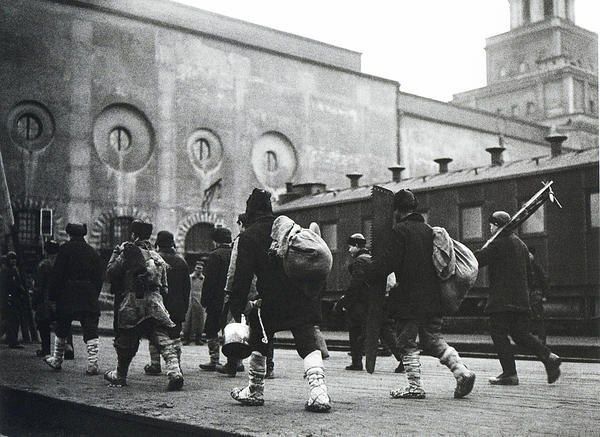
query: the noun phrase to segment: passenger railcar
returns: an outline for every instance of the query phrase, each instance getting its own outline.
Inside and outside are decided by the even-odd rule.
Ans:
[[[549,334],[580,335],[598,335],[600,322],[599,248],[600,242],[598,148],[564,153],[554,147],[552,155],[531,159],[502,163],[501,148],[491,148],[492,164],[484,167],[447,171],[448,159],[435,160],[440,164],[440,172],[432,175],[402,179],[398,176],[402,167],[390,168],[395,173],[392,182],[377,184],[395,192],[403,188],[410,188],[419,198],[419,210],[431,226],[444,226],[452,237],[465,243],[473,250],[481,247],[489,237],[488,217],[494,210],[505,210],[512,214],[542,187],[541,182],[552,180],[554,191],[564,208],[547,203],[525,222],[518,230],[519,237],[529,246],[535,247],[537,259],[548,273],[550,286],[545,307]],[[325,325],[330,328],[340,327],[340,318],[330,311],[333,303],[342,295],[349,281],[347,266],[350,260],[345,239],[354,232],[362,232],[370,242],[370,229],[374,214],[370,200],[371,186],[357,186],[358,175],[349,175],[352,181],[351,188],[328,190],[321,184],[288,185],[288,192],[282,196],[275,213],[287,215],[306,227],[312,221],[319,223],[323,236],[333,252],[334,264],[323,298]],[[487,327],[483,313],[488,284],[486,269],[483,268],[473,289],[469,292],[458,313],[446,320],[446,329],[452,332],[485,332]]]

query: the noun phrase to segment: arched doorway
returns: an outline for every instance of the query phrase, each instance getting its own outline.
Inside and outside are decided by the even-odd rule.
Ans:
[[[185,236],[185,244],[184,246],[185,252],[184,256],[191,270],[197,261],[207,258],[209,252],[213,249],[212,232],[215,226],[213,223],[201,222],[191,226]]]

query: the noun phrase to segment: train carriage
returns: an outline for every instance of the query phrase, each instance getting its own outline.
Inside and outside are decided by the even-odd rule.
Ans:
[[[518,234],[527,245],[535,247],[537,259],[548,274],[550,287],[546,304],[547,329],[551,335],[598,335],[600,322],[599,248],[600,242],[598,148],[563,153],[554,147],[552,155],[504,163],[501,158],[502,148],[491,148],[492,162],[490,166],[448,171],[448,159],[437,160],[441,170],[438,174],[400,179],[400,167],[392,167],[393,180],[379,185],[395,192],[403,188],[410,188],[419,198],[419,211],[430,225],[445,227],[451,236],[463,242],[473,250],[481,247],[490,236],[487,218],[494,210],[504,210],[513,214],[548,181],[554,181],[553,188],[562,205],[562,210],[548,202],[519,227]],[[333,304],[342,294],[349,281],[347,266],[350,260],[345,242],[348,235],[359,231],[366,235],[370,245],[370,228],[375,212],[371,204],[371,186],[358,186],[358,175],[350,175],[351,187],[330,191],[322,184],[288,184],[288,192],[281,197],[275,213],[289,216],[305,227],[312,221],[319,223],[324,238],[332,250],[335,263],[322,299],[327,328],[341,328],[341,318],[330,311]],[[458,313],[445,319],[448,332],[485,332],[487,325],[484,321],[483,308],[487,295],[488,281],[485,267],[480,273],[474,288],[469,292]]]

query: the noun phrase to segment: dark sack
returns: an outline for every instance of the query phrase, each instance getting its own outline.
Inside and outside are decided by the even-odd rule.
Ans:
[[[453,240],[455,260],[455,273],[446,280],[441,281],[441,305],[443,313],[449,315],[453,314],[457,312],[469,289],[471,289],[477,279],[478,271],[478,263],[476,258],[472,251],[460,242]]]

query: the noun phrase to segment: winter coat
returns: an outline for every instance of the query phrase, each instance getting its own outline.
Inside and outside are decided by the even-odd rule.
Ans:
[[[343,305],[346,309],[352,318],[362,318],[366,317],[368,308],[369,288],[367,281],[367,274],[372,262],[372,258],[370,252],[366,249],[361,249],[353,259],[348,267],[351,277],[350,283],[343,298]]]
[[[118,311],[118,328],[127,329],[133,328],[148,319],[153,319],[160,325],[167,328],[171,328],[175,326],[163,302],[163,295],[168,295],[167,265],[160,255],[152,249],[151,244],[147,241],[137,241],[133,244],[139,247],[146,264],[151,266],[151,271],[147,271],[147,290],[141,296],[136,293],[139,287],[136,287],[137,276],[135,271],[129,267],[125,246],[132,243],[127,242],[115,249],[108,263],[106,271],[107,279],[112,283],[122,284],[122,293]]]
[[[80,312],[100,313],[98,300],[102,285],[102,262],[100,257],[90,245],[86,243],[83,237],[72,236],[71,240],[61,245],[54,264],[50,289],[50,299],[56,302],[57,316],[67,316]]]
[[[219,244],[209,255],[205,268],[204,273],[205,278],[203,286],[201,301],[202,306],[206,308],[207,313],[218,314],[220,315],[223,308],[226,281],[229,268],[232,249],[230,244]]]
[[[21,302],[23,301],[24,297],[27,297],[27,290],[23,278],[18,269],[10,267],[4,267],[0,272],[0,310],[14,310],[19,311],[22,306]]]
[[[321,311],[320,292],[324,285],[324,281],[314,282],[291,280],[284,273],[281,259],[269,253],[269,249],[272,243],[271,232],[274,219],[273,215],[264,215],[259,217],[239,236],[238,251],[230,299],[231,311],[234,317],[238,320],[246,305],[254,274],[257,278],[256,285],[258,296],[262,300],[261,315],[267,331],[274,332],[304,325],[318,325],[321,320]]]
[[[485,313],[510,312],[529,312],[528,277],[530,269],[529,253],[526,245],[513,233],[502,234],[497,238],[486,248],[475,252],[478,261],[480,266],[488,266],[488,271],[490,284],[487,304],[485,308]]]
[[[437,275],[432,261],[433,249],[433,232],[431,227],[425,223],[423,217],[417,213],[412,213],[397,222],[391,231],[389,237],[384,239],[385,244],[380,255],[373,258],[371,272],[368,276],[378,280],[384,280],[390,273],[394,272],[398,285],[390,290],[388,301],[388,313],[390,317],[399,318],[413,318],[428,315],[439,315],[441,311],[440,290],[440,281]]]
[[[173,248],[159,248],[159,254],[169,266],[167,270],[168,293],[164,298],[164,303],[170,315],[172,321],[176,323],[183,322],[188,308],[191,283],[190,284],[189,268],[187,263],[181,255],[177,254]]]
[[[40,261],[37,267],[35,282],[35,287],[33,295],[33,307],[37,321],[48,321],[54,319],[54,310],[49,297],[49,292],[53,269],[54,263],[55,265],[56,256],[52,255]]]

